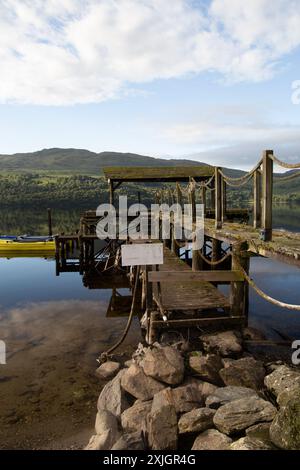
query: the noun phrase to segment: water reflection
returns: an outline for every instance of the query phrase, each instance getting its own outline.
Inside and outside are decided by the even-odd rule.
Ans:
[[[5,340],[7,348],[7,365],[0,368],[0,448],[23,448],[82,447],[91,433],[94,422],[96,399],[103,385],[94,375],[96,364],[96,357],[114,343],[122,334],[127,318],[106,316],[112,293],[110,289],[91,291],[84,288],[80,276],[76,273],[56,278],[54,274],[54,262],[36,259],[16,259],[8,260],[0,259],[0,338]],[[140,332],[136,319],[125,342],[118,352],[123,360],[130,355],[140,338]]]

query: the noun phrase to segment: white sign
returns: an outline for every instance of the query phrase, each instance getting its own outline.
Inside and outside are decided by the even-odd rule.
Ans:
[[[147,243],[137,244],[139,243],[135,244],[122,245],[121,248],[122,266],[148,265],[156,265],[163,264],[163,243],[152,243],[154,244]]]

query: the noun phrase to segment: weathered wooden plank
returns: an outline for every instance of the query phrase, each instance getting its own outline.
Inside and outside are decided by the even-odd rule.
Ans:
[[[211,177],[214,172],[214,168],[211,166],[202,165],[204,166],[191,166],[157,167],[105,167],[103,170],[105,176],[107,180],[116,181],[170,181],[174,182],[179,181],[188,181],[191,176],[195,179],[205,179]]]
[[[207,327],[222,323],[225,326],[240,326],[244,324],[245,318],[238,316],[237,317],[231,316],[232,317],[218,316],[220,317],[206,318],[189,319],[167,320],[168,321],[157,320],[153,321],[153,326],[160,329],[166,328],[189,327]]]
[[[264,232],[264,241],[268,241],[272,240],[272,208],[273,186],[273,161],[271,157],[273,154],[273,150],[267,150],[263,152],[262,175],[262,228]]]
[[[225,282],[243,282],[244,278],[242,272],[238,270],[233,271],[225,270],[218,270],[216,271],[197,271],[193,272],[163,271],[153,271],[149,273],[148,278],[149,282],[188,282],[195,281],[218,282],[220,283]]]

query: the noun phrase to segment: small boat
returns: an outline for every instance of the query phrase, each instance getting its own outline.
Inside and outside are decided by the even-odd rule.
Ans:
[[[10,252],[19,251],[26,251],[55,252],[55,241],[54,237],[48,236],[30,236],[26,235],[18,236],[7,236],[3,235],[5,236],[0,236],[0,251],[12,251]]]

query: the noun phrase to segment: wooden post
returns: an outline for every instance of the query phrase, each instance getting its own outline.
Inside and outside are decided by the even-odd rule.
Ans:
[[[109,186],[109,202],[112,206],[114,203],[114,188],[113,183],[109,178],[108,182]]]
[[[51,236],[52,236],[52,212],[50,208],[47,209],[48,219],[48,235]]]
[[[203,185],[201,188],[201,198],[203,206],[203,212],[205,218],[206,216],[206,187]]]
[[[248,301],[248,297],[247,288],[245,285],[246,281],[242,282],[231,282],[231,315],[243,317],[246,313],[248,309],[248,306],[246,306],[246,301]],[[232,270],[240,270],[241,265],[245,270],[245,271],[249,270],[248,257],[243,256],[243,251],[247,249],[247,242],[240,242],[242,243],[237,243],[232,246]]]
[[[203,261],[200,255],[200,250],[196,250],[192,248],[192,270],[195,271],[202,270],[203,268]],[[190,192],[190,200],[192,215],[192,222],[193,230],[196,229],[196,206],[195,193],[195,189],[194,185],[192,185],[192,189]]]
[[[267,150],[263,152],[263,160],[262,167],[263,165],[262,182],[262,239],[265,241],[272,241],[272,207],[273,185],[273,158],[272,160],[273,150]]]
[[[221,229],[222,227],[222,177],[219,171],[219,167],[215,167],[215,229]]]
[[[254,199],[253,212],[253,227],[256,228],[260,228],[261,226],[261,172],[259,169],[254,172],[253,179],[253,195]]]
[[[223,223],[226,219],[227,200],[227,196],[226,191],[227,193],[227,188],[226,183],[223,177],[222,176],[221,194],[222,192],[221,199],[221,212],[222,214],[221,217]]]

